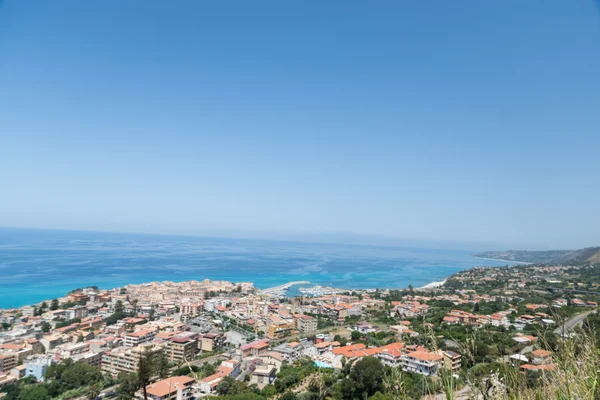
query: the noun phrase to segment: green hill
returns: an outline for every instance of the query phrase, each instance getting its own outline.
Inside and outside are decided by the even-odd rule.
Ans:
[[[564,264],[568,263],[583,264],[591,264],[600,263],[600,247],[590,247],[577,250],[558,250],[538,251],[518,250],[496,251],[490,251],[474,254],[475,257],[486,258],[519,262],[550,264]]]

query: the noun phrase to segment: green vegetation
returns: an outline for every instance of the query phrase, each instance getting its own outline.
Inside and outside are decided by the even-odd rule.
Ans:
[[[105,387],[109,386],[112,382],[104,377],[99,368],[83,363],[74,363],[68,359],[59,364],[53,364],[48,367],[44,376],[45,381],[41,383],[37,383],[34,377],[29,377],[12,384],[4,386],[2,390],[6,393],[4,400],[43,400],[51,398],[64,399],[75,397],[74,394],[84,394],[98,391]]]

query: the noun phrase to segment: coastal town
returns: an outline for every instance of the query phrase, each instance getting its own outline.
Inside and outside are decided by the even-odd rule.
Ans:
[[[309,282],[293,282],[261,291],[250,282],[202,281],[145,283],[106,290],[90,287],[76,289],[65,296],[22,307],[0,311],[0,398],[21,400],[55,398],[66,399],[130,398],[162,400],[206,398],[273,399],[417,398],[441,396],[449,379],[457,398],[484,398],[490,392],[490,371],[501,366],[517,373],[526,387],[541,383],[540,375],[551,373],[559,364],[559,345],[600,324],[596,315],[600,289],[600,267],[587,265],[519,265],[495,268],[472,268],[424,288],[353,290],[318,287],[303,289],[296,298],[285,295],[290,286]],[[404,389],[397,397],[388,397],[390,381]],[[378,377],[366,378],[359,370],[377,371]]]

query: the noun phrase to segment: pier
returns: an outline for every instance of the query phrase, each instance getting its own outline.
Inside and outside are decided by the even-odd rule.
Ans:
[[[310,284],[310,282],[308,281],[295,281],[293,282],[289,282],[285,284],[278,286],[262,290],[261,293],[268,294],[277,295],[281,295],[291,287],[291,286],[303,284]]]

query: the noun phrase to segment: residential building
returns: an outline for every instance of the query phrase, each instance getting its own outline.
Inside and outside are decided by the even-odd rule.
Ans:
[[[436,375],[443,359],[443,357],[435,353],[424,351],[414,351],[402,356],[402,368],[407,371],[428,375]]]
[[[198,350],[198,342],[197,335],[193,334],[180,334],[174,336],[171,340],[166,343],[165,353],[169,361],[179,363],[190,361],[194,359]]]
[[[203,311],[204,307],[204,303],[202,302],[182,302],[180,305],[180,312],[182,315],[186,315],[192,318],[198,315]]]
[[[207,377],[203,379],[199,382],[199,387],[201,392],[206,394],[214,392],[214,390],[223,379],[225,377],[230,376],[234,372],[234,368],[231,368],[229,361],[222,363],[218,368],[216,373]]]
[[[261,339],[248,344],[242,345],[240,348],[243,357],[253,356],[257,356],[269,352],[269,339]]]
[[[192,386],[195,382],[195,379],[185,376],[180,376],[176,377],[171,377],[146,386],[146,392],[149,398],[156,400],[189,400],[192,396]],[[143,393],[138,394],[143,400]]]
[[[318,324],[316,319],[311,316],[303,314],[295,314],[294,318],[297,330],[303,333],[308,333],[316,331]]]
[[[539,349],[537,350],[533,351],[531,354],[532,359],[532,363],[538,365],[544,364],[548,364],[552,363],[552,352],[547,350]]]
[[[304,348],[300,343],[296,342],[289,343],[284,343],[274,348],[273,351],[279,353],[283,356],[284,360],[291,363],[301,358],[302,356],[302,352]]]
[[[223,336],[219,334],[215,333],[208,333],[201,335],[199,335],[198,342],[199,349],[203,352],[211,352],[222,346]]]
[[[461,368],[462,358],[460,354],[453,351],[448,350],[444,351],[440,350],[436,353],[442,356],[442,363],[443,367],[455,373],[459,373]]]
[[[18,356],[16,353],[8,352],[4,354],[0,354],[0,372],[8,372],[18,364]]]
[[[257,366],[255,370],[251,373],[250,378],[250,384],[255,384],[261,389],[270,384],[272,384],[275,379],[277,372],[277,370],[275,366],[271,364],[263,364]]]
[[[38,356],[33,356],[26,360],[25,365],[26,371],[24,376],[31,376],[35,377],[39,381],[43,381],[44,374],[46,370],[54,361],[52,357],[45,355],[36,355]]]
[[[139,359],[145,354],[153,354],[163,350],[163,346],[159,345],[144,345],[131,348],[125,347],[121,347],[113,349],[104,353],[102,357],[101,368],[103,372],[108,373],[114,376],[121,372],[137,372],[139,368]]]
[[[156,335],[156,331],[153,329],[143,329],[131,333],[127,333],[124,337],[124,347],[133,347],[138,346],[142,344],[147,343],[152,341]]]
[[[268,326],[267,335],[270,338],[282,338],[289,335],[294,328],[294,322],[289,322],[281,320],[273,323]]]
[[[384,364],[393,367],[398,367],[402,365],[402,356],[404,353],[404,343],[400,342],[397,342],[381,347],[381,352],[377,356]]]

